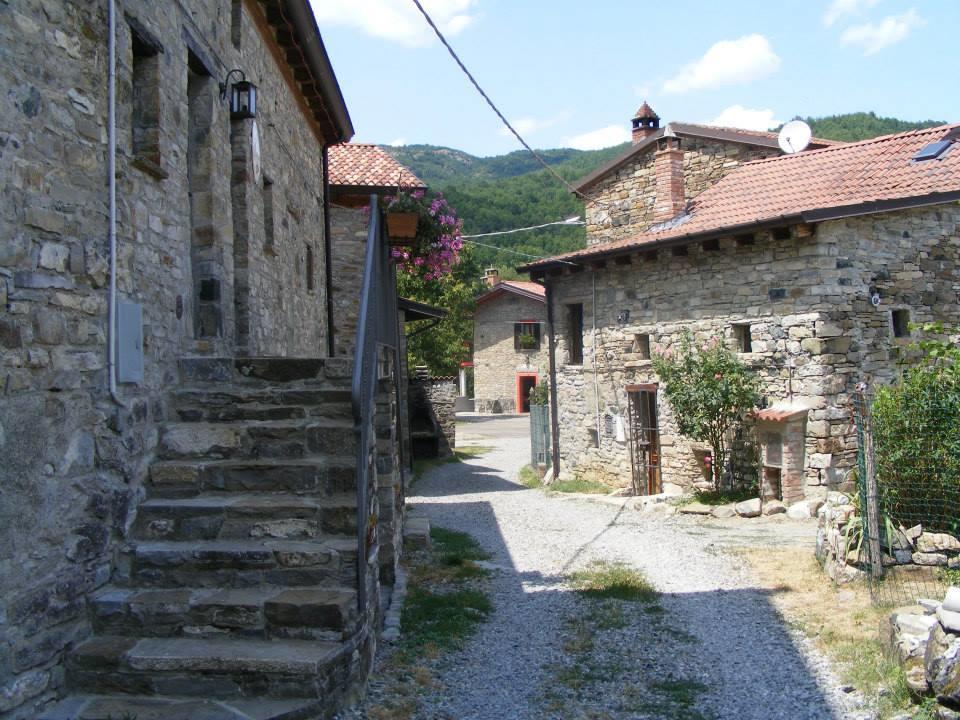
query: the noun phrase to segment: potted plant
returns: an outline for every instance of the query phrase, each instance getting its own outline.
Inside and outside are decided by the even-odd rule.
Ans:
[[[391,238],[399,238],[400,242],[393,242],[391,254],[398,267],[411,273],[421,275],[426,280],[435,280],[450,272],[460,259],[460,251],[463,247],[462,232],[462,223],[440,192],[429,198],[423,190],[417,190],[409,193],[401,191],[387,201],[388,232]],[[390,219],[393,214],[409,214],[415,216],[416,222],[413,236],[396,234]],[[396,233],[409,233],[409,227],[397,229]],[[397,218],[401,223],[409,220]]]
[[[400,192],[390,200],[386,210],[386,218],[388,234],[392,244],[408,244],[396,242],[400,240],[405,241],[416,237],[419,222],[421,201],[424,195],[423,191],[419,190],[412,193]]]
[[[538,343],[537,339],[533,334],[527,333],[523,333],[518,336],[519,347],[523,350],[531,350],[536,348]]]

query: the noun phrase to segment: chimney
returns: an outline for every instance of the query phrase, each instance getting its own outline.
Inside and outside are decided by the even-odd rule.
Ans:
[[[659,117],[645,101],[637,111],[632,121],[632,141],[634,145],[638,144],[655,133],[659,128]]]
[[[653,211],[653,222],[657,223],[672,219],[681,213],[685,208],[685,199],[683,165],[683,151],[680,145],[680,140],[673,132],[668,123],[663,135],[658,141],[658,148],[654,157],[654,169],[656,188],[656,196]]]
[[[500,284],[499,272],[497,268],[493,267],[489,267],[484,272],[483,281],[485,285],[492,288]]]

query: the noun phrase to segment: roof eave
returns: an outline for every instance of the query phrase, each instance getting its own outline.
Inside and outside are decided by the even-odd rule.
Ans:
[[[478,305],[493,300],[501,294],[505,292],[510,292],[522,297],[542,303],[546,302],[545,296],[540,295],[512,286],[501,283],[495,287],[478,296],[474,303]]]

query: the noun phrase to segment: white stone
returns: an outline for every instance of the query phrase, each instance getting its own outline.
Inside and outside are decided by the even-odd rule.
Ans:
[[[761,503],[759,498],[754,498],[737,503],[734,507],[737,514],[743,517],[751,518],[758,517],[761,513]]]
[[[951,585],[947,590],[942,606],[946,610],[953,612],[960,612],[960,588]]]
[[[936,617],[944,628],[948,631],[954,634],[960,634],[960,612],[956,612],[944,609],[942,606],[936,613]]]
[[[727,518],[736,516],[736,511],[733,505],[722,505],[714,508],[712,514],[714,517],[721,518]]]
[[[916,547],[918,551],[924,553],[947,552],[955,552],[960,551],[960,541],[951,535],[944,533],[930,533],[924,532],[917,538]]]
[[[913,564],[927,566],[942,566],[947,565],[948,559],[946,555],[941,553],[932,553],[916,552],[912,554]]]
[[[785,513],[787,512],[787,506],[779,500],[771,500],[764,503],[762,513],[767,516]]]
[[[802,520],[812,517],[809,502],[804,500],[791,504],[786,511],[788,518],[796,520]]]
[[[41,248],[39,262],[41,267],[59,272],[65,272],[69,259],[69,248],[65,245],[57,243],[44,243]]]

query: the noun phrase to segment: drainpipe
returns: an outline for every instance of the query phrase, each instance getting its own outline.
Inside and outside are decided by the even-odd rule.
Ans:
[[[324,145],[322,153],[323,179],[323,197],[324,231],[325,241],[324,245],[325,263],[326,303],[326,309],[328,333],[328,339],[327,348],[329,357],[335,357],[336,347],[336,341],[334,327],[333,271],[332,266],[333,260],[330,213],[330,193],[328,147]]]
[[[552,286],[548,278],[545,278],[545,290],[547,310],[549,373],[551,390],[549,394],[552,442],[552,467],[554,480],[558,479],[560,454],[559,445],[558,393],[556,359]]]
[[[108,159],[109,215],[109,266],[108,353],[109,392],[114,402],[121,407],[126,407],[125,403],[119,398],[117,390],[117,279],[117,233],[116,228],[117,208],[116,185],[116,13],[115,0],[109,0],[108,7],[109,28],[108,47],[109,64],[108,85]]]

